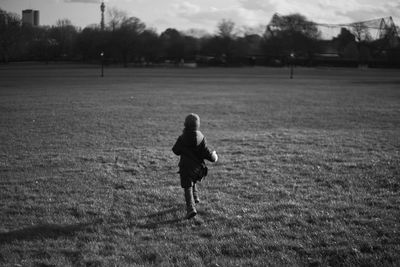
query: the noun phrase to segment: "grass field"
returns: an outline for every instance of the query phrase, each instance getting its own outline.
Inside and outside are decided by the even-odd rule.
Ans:
[[[99,77],[99,68],[64,65],[34,66],[0,66],[0,266],[319,266],[400,266],[400,78],[398,70],[363,69],[296,69],[294,80],[288,79],[289,69],[258,68],[218,69],[106,69],[104,78]],[[191,112],[198,113],[202,120],[201,130],[207,137],[210,146],[219,153],[220,162],[209,165],[209,174],[200,185],[202,202],[198,207],[199,216],[185,221],[184,199],[177,172],[178,157],[173,155],[171,148],[182,130],[184,117]]]

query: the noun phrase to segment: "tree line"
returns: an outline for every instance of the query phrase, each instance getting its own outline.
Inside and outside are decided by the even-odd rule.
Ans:
[[[98,25],[92,25],[81,29],[75,26],[67,19],[58,20],[54,26],[33,26],[22,23],[19,15],[0,10],[0,61],[4,63],[11,61],[75,61],[96,63],[102,60],[107,63],[121,64],[126,67],[130,65],[149,66],[153,64],[179,64],[190,62],[207,65],[235,66],[246,65],[284,65],[295,59],[298,64],[312,64],[320,60],[315,55],[321,54],[327,45],[334,47],[342,59],[360,62],[363,48],[369,48],[368,60],[375,59],[382,61],[394,60],[400,62],[399,48],[395,49],[379,49],[379,43],[363,39],[354,32],[343,29],[340,34],[328,43],[321,40],[318,27],[301,14],[292,14],[285,16],[274,15],[262,34],[254,33],[249,30],[239,35],[238,30],[234,22],[224,19],[219,22],[215,34],[208,34],[195,30],[183,32],[169,28],[159,34],[153,29],[147,27],[143,21],[136,17],[129,17],[124,12],[114,9],[108,11],[108,23],[103,29]]]

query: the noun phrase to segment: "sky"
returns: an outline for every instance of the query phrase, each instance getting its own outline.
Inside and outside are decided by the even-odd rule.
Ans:
[[[270,0],[105,0],[106,10],[105,14],[107,23],[107,9],[114,8],[126,12],[128,16],[138,17],[147,27],[155,29],[160,33],[169,27],[184,31],[191,29],[200,29],[211,33],[215,33],[219,22],[223,19],[232,20],[238,28],[250,28],[255,29],[265,27],[275,12],[284,15],[295,13],[299,13],[306,16],[310,20],[319,23],[337,24],[368,20],[378,18],[392,16],[396,24],[400,25],[400,0]],[[1,9],[21,15],[22,10],[27,9],[40,10],[40,25],[55,25],[58,19],[69,19],[73,25],[83,28],[90,25],[100,23],[100,6],[101,0],[0,0]]]

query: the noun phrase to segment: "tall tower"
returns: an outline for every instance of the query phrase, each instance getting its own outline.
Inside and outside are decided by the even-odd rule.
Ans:
[[[100,27],[101,25],[101,30],[103,31],[105,26],[104,21],[104,16],[105,6],[104,2],[102,2],[100,7],[101,11],[101,22]]]

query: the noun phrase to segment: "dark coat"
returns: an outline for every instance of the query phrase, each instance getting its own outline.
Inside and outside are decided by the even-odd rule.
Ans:
[[[204,160],[213,161],[212,157],[212,153],[207,146],[206,140],[204,136],[200,131],[196,130],[189,130],[185,129],[182,135],[178,137],[177,141],[173,147],[172,150],[176,155],[180,156],[179,166],[179,170],[181,181],[181,186],[185,188],[193,186],[193,183],[199,180],[204,177],[199,177],[199,173],[201,173],[201,168],[205,167],[205,163]]]

